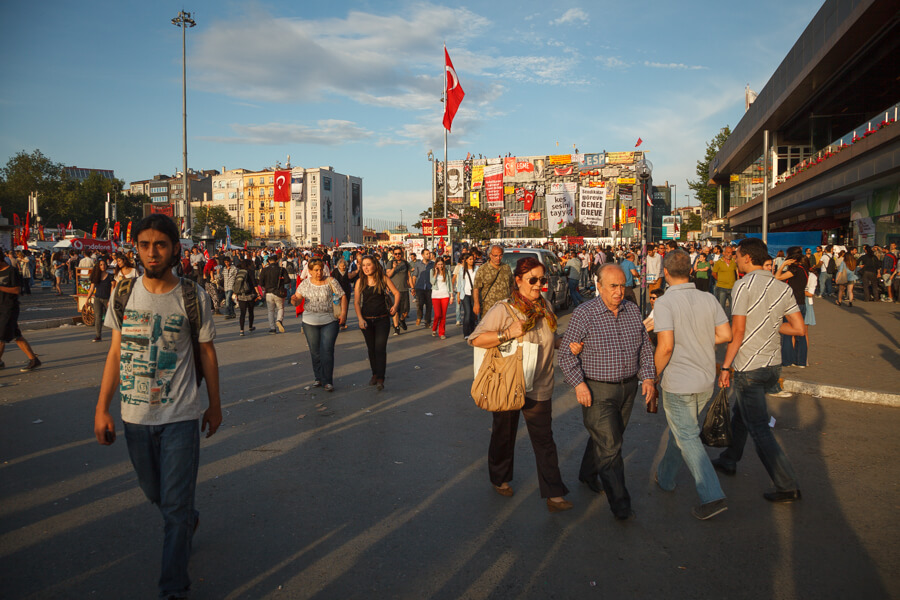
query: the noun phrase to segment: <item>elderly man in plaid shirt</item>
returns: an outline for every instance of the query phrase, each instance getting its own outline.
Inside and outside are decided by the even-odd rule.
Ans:
[[[634,516],[625,483],[622,453],[623,434],[630,417],[639,382],[649,408],[656,400],[654,353],[637,304],[624,301],[626,277],[619,265],[607,263],[598,270],[598,297],[579,306],[573,313],[559,351],[559,363],[567,382],[575,388],[577,401],[582,405],[583,422],[590,435],[578,478],[596,492],[605,491],[612,511],[618,520],[627,520]],[[576,358],[568,347],[572,342],[585,344],[583,350]]]

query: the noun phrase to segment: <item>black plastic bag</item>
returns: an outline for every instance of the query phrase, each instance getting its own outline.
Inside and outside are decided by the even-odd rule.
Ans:
[[[700,438],[704,445],[712,447],[726,447],[730,445],[732,440],[731,417],[726,388],[720,388],[710,405],[701,429]]]

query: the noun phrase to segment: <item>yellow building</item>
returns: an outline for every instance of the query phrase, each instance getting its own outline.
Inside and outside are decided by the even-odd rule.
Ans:
[[[258,172],[247,172],[243,174],[245,227],[255,239],[264,241],[287,240],[290,236],[289,210],[292,203],[274,203],[274,169],[266,169]]]

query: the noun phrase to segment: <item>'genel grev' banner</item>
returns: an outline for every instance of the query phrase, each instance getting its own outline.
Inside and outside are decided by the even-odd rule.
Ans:
[[[604,222],[605,208],[607,192],[606,188],[591,188],[582,186],[580,192],[579,221],[585,225],[602,226]]]

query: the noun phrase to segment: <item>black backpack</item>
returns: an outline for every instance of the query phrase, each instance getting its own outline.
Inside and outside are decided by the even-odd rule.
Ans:
[[[833,256],[829,257],[829,261],[826,267],[826,274],[830,275],[834,275],[836,272],[836,262]]]
[[[197,288],[197,283],[185,278],[180,278],[184,302],[190,326],[191,339],[197,384],[199,388],[203,378],[202,362],[200,356],[199,333],[201,326],[201,313]],[[123,321],[126,307],[137,278],[120,280],[116,286],[112,301],[114,313],[120,327]]]

